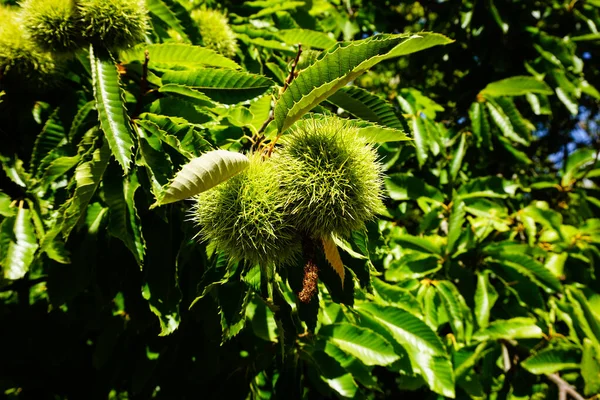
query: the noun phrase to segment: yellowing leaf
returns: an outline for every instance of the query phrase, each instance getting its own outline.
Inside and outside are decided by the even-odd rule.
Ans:
[[[343,289],[345,275],[344,266],[339,253],[336,245],[331,236],[321,239],[326,258],[329,263],[340,277],[342,286]]]

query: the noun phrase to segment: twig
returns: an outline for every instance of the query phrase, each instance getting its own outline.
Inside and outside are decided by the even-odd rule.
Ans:
[[[297,53],[292,63],[290,71],[288,77],[285,79],[283,88],[281,90],[280,95],[284,93],[291,83],[295,77],[295,70],[298,64],[302,51],[302,46],[299,42]],[[256,147],[259,148],[265,138],[263,134],[264,130],[266,129],[270,122],[274,120],[274,111],[272,108],[269,113],[269,116],[265,122],[263,123],[254,136],[256,139],[253,141],[256,143]],[[267,156],[271,156],[275,144],[279,138],[280,135],[278,135],[269,147],[267,152]]]
[[[290,72],[284,83],[284,88],[283,86],[282,93],[283,93],[291,83],[295,76],[295,70],[299,61],[300,56],[302,52],[302,45],[298,43],[298,50],[295,58],[293,62],[291,67]]]
[[[555,373],[556,374],[546,374],[546,377],[551,381],[557,385],[559,389],[559,393],[563,392],[570,395],[572,397],[577,400],[587,400],[583,396],[578,393],[572,386],[562,379],[559,375]]]
[[[141,112],[143,108],[143,98],[148,91],[148,82],[147,78],[148,74],[149,54],[147,48],[144,53],[144,62],[142,66],[142,74],[140,84],[140,92],[136,106],[134,114],[134,118],[138,116]]]
[[[511,369],[511,365],[510,354],[509,354],[507,346],[503,343],[501,345],[502,350],[503,364],[503,368],[505,372],[507,372]]]

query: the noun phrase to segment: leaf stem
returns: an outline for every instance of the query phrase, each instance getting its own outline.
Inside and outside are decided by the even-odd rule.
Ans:
[[[149,51],[146,49],[144,52],[144,62],[142,66],[142,74],[140,82],[140,91],[137,102],[134,114],[132,118],[136,118],[141,112],[143,108],[143,98],[148,91],[148,79],[147,81],[148,73],[149,55]]]

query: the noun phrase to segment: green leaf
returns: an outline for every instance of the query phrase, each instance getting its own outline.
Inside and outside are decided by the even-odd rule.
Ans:
[[[318,335],[324,338],[346,352],[362,361],[366,365],[379,365],[383,366],[391,364],[400,357],[394,353],[393,346],[382,337],[376,333],[366,328],[349,324],[332,324],[324,326],[319,330]]]
[[[406,310],[417,316],[422,316],[422,312],[421,307],[414,295],[409,291],[398,286],[387,283],[373,276],[372,281],[373,287],[376,293],[383,301]],[[387,275],[388,269],[386,272],[386,279]]]
[[[417,158],[420,167],[422,167],[427,159],[428,158],[428,154],[427,150],[430,146],[430,140],[425,124],[423,120],[420,116],[411,116],[410,120],[410,124],[413,134],[415,142]]]
[[[573,181],[582,174],[578,174],[582,169],[584,170],[596,161],[597,152],[593,149],[589,148],[582,148],[584,149],[579,149],[570,154],[566,162],[564,169],[564,174],[561,179],[561,186],[566,187],[573,184]]]
[[[403,129],[403,125],[397,116],[393,107],[390,103],[378,96],[364,89],[354,86],[344,86],[326,100],[343,109],[354,116],[380,125],[401,130]]]
[[[295,45],[302,44],[302,46],[306,48],[325,49],[331,47],[338,42],[325,33],[306,29],[286,29],[284,30],[279,30],[276,35],[289,45]]]
[[[190,39],[199,44],[199,33],[196,26],[192,27],[193,21],[190,25],[189,16],[186,10],[181,5],[170,0],[147,0],[146,3],[149,12],[164,24],[178,33],[188,43]]]
[[[473,335],[473,339],[480,341],[504,339],[522,339],[541,338],[543,333],[540,327],[536,325],[536,321],[532,318],[519,317],[506,320],[497,320],[492,322],[485,328],[478,331]]]
[[[438,258],[428,254],[414,252],[402,256],[400,260],[393,261],[385,273],[385,278],[391,281],[400,282],[411,279],[420,279],[438,271],[442,266]]]
[[[559,292],[562,290],[562,285],[559,279],[549,270],[542,264],[529,256],[525,254],[514,252],[500,252],[500,253],[492,255],[491,261],[506,267],[511,268],[526,276],[548,293]]]
[[[576,348],[556,347],[558,348],[547,348],[525,359],[520,365],[530,372],[537,375],[552,374],[562,370],[579,369],[580,365],[581,355]]]
[[[249,166],[249,159],[243,154],[221,150],[214,150],[192,160],[181,169],[170,183],[164,188],[163,195],[153,206],[158,206],[186,199],[194,196],[213,187],[239,173]]]
[[[572,304],[575,318],[578,327],[596,347],[597,350],[600,350],[600,321],[597,316],[593,312],[588,301],[581,291],[573,287],[568,287],[566,291],[570,304]]]
[[[385,185],[390,197],[394,200],[400,201],[413,200],[417,200],[422,197],[433,199],[439,202],[443,202],[444,198],[441,192],[433,186],[427,184],[421,179],[401,173],[395,173],[387,176],[385,180]]]
[[[442,252],[441,247],[438,242],[434,240],[430,237],[421,237],[405,234],[394,236],[393,240],[402,244],[410,246],[419,250],[420,251],[424,251],[441,257]]]
[[[544,82],[536,79],[536,78],[528,76],[515,76],[488,84],[480,93],[480,95],[488,95],[497,97],[500,96],[519,96],[531,93],[547,95],[552,95],[553,93],[552,89]]]
[[[326,342],[324,348],[325,353],[337,361],[340,365],[343,368],[351,374],[354,379],[366,387],[372,389],[376,389],[378,386],[377,382],[374,378],[370,368],[368,367],[358,359],[343,351],[340,348],[329,342]]]
[[[453,180],[455,180],[457,175],[461,168],[463,159],[465,155],[467,146],[466,141],[466,134],[462,133],[461,138],[459,145],[456,150],[453,156],[450,167],[450,174]]]
[[[532,138],[531,135],[535,128],[532,123],[524,118],[516,107],[512,99],[507,97],[502,97],[495,99],[498,105],[499,105],[510,120],[513,127],[515,131],[522,139],[528,143],[530,142]]]
[[[378,35],[368,39],[342,44],[332,49],[312,65],[300,72],[278,101],[275,108],[275,123],[279,132],[284,132],[307,112],[351,81],[378,63],[387,59],[409,54],[437,45],[451,43],[449,39],[444,36],[430,33],[423,33],[419,35]]]
[[[479,271],[477,274],[477,284],[474,301],[475,301],[475,308],[474,310],[477,322],[480,329],[486,328],[489,324],[491,310],[498,299],[498,294],[496,290],[489,280],[490,271]]]
[[[465,221],[465,217],[466,213],[465,208],[465,203],[457,198],[453,203],[449,220],[448,227],[448,236],[446,250],[446,255],[452,255],[456,249],[455,250],[456,244],[462,232],[462,227]]]
[[[240,67],[236,62],[208,48],[204,47],[178,43],[163,43],[161,44],[145,44],[139,45],[134,48],[121,53],[121,60],[124,62],[130,62],[136,60],[143,62],[145,58],[145,51],[147,50],[149,54],[149,66],[152,68],[195,68],[203,65],[226,68],[239,69]]]
[[[159,87],[159,92],[172,96],[186,100],[191,103],[195,105],[207,107],[214,107],[215,105],[211,98],[207,96],[201,92],[186,86],[174,84],[167,84]]]
[[[600,393],[600,349],[596,346],[588,339],[584,339],[583,354],[581,362],[581,374],[585,383],[584,392],[585,396],[592,396],[595,394]]]
[[[110,150],[105,142],[103,146],[93,152],[91,160],[80,164],[76,169],[75,174],[76,189],[73,195],[64,205],[61,209],[62,215],[64,219],[61,228],[63,236],[66,239],[74,227],[85,214],[86,209],[100,183],[102,177],[110,159]]]
[[[97,57],[94,47],[90,45],[90,58],[95,99],[101,127],[104,133],[111,150],[114,156],[121,166],[126,174],[129,172],[132,155],[133,142],[129,119],[122,98],[118,72],[114,61],[108,56]]]
[[[515,131],[512,123],[510,119],[501,108],[498,104],[490,99],[486,99],[489,100],[485,103],[492,119],[496,125],[500,130],[504,136],[514,142],[519,143],[524,145],[528,145],[528,142],[519,136]]]
[[[469,343],[473,330],[473,324],[471,312],[465,300],[453,283],[443,280],[439,281],[435,280],[433,283],[439,293],[449,317],[449,321],[455,336],[458,341]]]
[[[9,217],[13,216],[15,214],[15,210],[12,206],[12,202],[11,197],[1,191],[0,192],[0,216]]]
[[[81,160],[81,156],[74,156],[70,157],[59,157],[54,160],[47,166],[41,179],[42,184],[46,187],[48,186],[57,179],[76,166]]]
[[[378,305],[370,303],[358,303],[357,307],[359,314],[366,313],[389,331],[397,342],[407,350],[413,366],[419,368],[421,374],[432,390],[437,393],[449,397],[455,397],[454,380],[452,366],[449,358],[440,339],[423,321],[404,310],[395,307]]]
[[[183,71],[168,71],[162,77],[163,84],[171,83],[186,86],[190,88],[198,90],[214,100],[226,104],[235,104],[240,102],[258,97],[263,94],[274,85],[273,81],[265,77],[245,72],[228,69],[199,68],[199,69]]]
[[[3,268],[3,278],[10,280],[15,280],[23,278],[28,271],[30,266],[34,259],[38,246],[33,223],[32,223],[30,210],[23,208],[21,204],[17,210],[16,215],[5,219],[0,226],[0,264]]]
[[[108,230],[111,235],[121,240],[132,253],[138,265],[142,266],[144,261],[145,249],[145,244],[142,235],[142,228],[140,219],[137,212],[134,199],[136,190],[140,187],[136,173],[133,172],[123,178],[114,173],[108,174],[103,181],[104,197],[110,211]]]
[[[30,167],[31,174],[37,173],[43,159],[50,153],[66,141],[66,130],[60,118],[58,107],[50,116],[46,122],[41,132],[36,138],[31,158]]]

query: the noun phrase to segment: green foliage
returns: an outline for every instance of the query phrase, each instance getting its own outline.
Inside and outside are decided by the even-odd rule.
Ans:
[[[599,1],[390,1],[182,0],[112,1],[0,0],[0,324],[2,328],[0,398],[125,398],[206,399],[349,398],[359,399],[418,398],[496,399],[593,398],[600,392],[600,251],[600,163],[598,139],[600,120],[600,75],[597,70]]]

